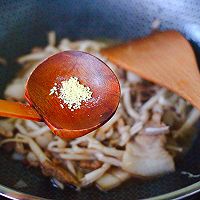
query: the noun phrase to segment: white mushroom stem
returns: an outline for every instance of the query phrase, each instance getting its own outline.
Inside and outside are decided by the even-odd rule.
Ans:
[[[175,136],[174,136],[175,138],[179,137],[184,136],[185,131],[189,130],[199,118],[200,116],[200,114],[199,110],[198,110],[195,108],[193,108],[192,111],[191,110],[187,119],[180,129],[179,130],[175,132]]]
[[[50,131],[50,129],[46,126],[43,127],[37,130],[31,131],[33,132],[28,132],[26,135],[30,137],[36,137],[41,135],[47,132],[48,131]]]
[[[117,122],[117,121],[121,116],[121,114],[117,112],[109,121],[98,130],[98,132],[105,132],[109,130],[113,125],[113,124]]]
[[[91,155],[79,154],[76,153],[72,154],[74,153],[68,154],[61,154],[63,153],[59,154],[59,156],[61,159],[72,160],[94,160],[95,158],[95,157]]]
[[[117,167],[121,167],[121,161],[117,159],[112,157],[104,156],[104,155],[100,153],[96,153],[95,155],[98,160],[103,162],[106,163],[110,164]]]
[[[144,104],[143,105],[141,108],[141,112],[145,112],[153,107],[156,102],[158,101],[159,97],[163,95],[165,93],[166,89],[163,88],[161,89],[157,92],[157,94],[152,97]]]
[[[54,31],[50,31],[48,34],[48,42],[50,46],[55,46],[56,44],[56,35]]]
[[[136,134],[140,131],[141,131],[143,127],[143,123],[140,121],[138,122],[137,122],[131,127],[130,131],[130,135],[132,136]]]
[[[23,139],[16,138],[12,138],[10,139],[5,139],[1,141],[0,142],[0,146],[2,146],[4,144],[12,142],[25,143],[26,143],[28,142]]]
[[[74,175],[76,176],[76,171],[74,166],[71,160],[66,160],[65,164],[66,164],[67,169]]]
[[[123,90],[123,96],[124,106],[126,110],[126,111],[130,117],[134,118],[135,120],[139,119],[139,115],[134,109],[131,102],[130,88],[127,88]]]
[[[150,135],[152,135],[165,134],[169,133],[169,126],[166,126],[162,127],[148,127],[144,129],[143,134]]]
[[[94,182],[100,178],[110,167],[110,164],[104,163],[106,164],[101,165],[103,166],[85,175],[81,180],[81,184],[82,186],[86,186]]]
[[[21,134],[17,134],[17,136],[16,134],[17,138],[20,138],[25,140],[28,144],[33,153],[37,156],[40,162],[42,163],[46,161],[50,161],[49,160],[45,154],[33,139],[31,139],[31,138]]]
[[[28,120],[26,120],[25,123],[27,127],[35,131],[36,130],[40,129],[40,128],[37,124],[32,121]]]
[[[44,59],[50,55],[46,54],[48,53],[44,51],[45,52],[40,52],[28,54],[20,57],[18,58],[18,62],[21,64],[23,64],[29,61],[39,61]]]
[[[105,146],[93,138],[91,139],[90,140],[90,141],[88,145],[88,148],[93,148],[98,150],[107,155],[112,156],[117,158],[121,158],[123,154],[124,151],[120,150],[117,150],[117,149],[113,147],[109,147]]]

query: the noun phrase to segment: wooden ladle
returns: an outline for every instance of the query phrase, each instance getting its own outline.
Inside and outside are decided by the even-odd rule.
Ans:
[[[118,80],[112,71],[107,65],[97,58],[87,53],[76,51],[66,51],[53,55],[37,66],[37,68],[32,73],[27,82],[25,92],[25,97],[30,105],[0,100],[0,116],[9,117],[14,117],[38,121],[44,121],[55,134],[63,138],[75,138],[86,134],[96,129],[101,126],[109,120],[115,112],[118,106],[120,97],[120,88]],[[91,99],[83,103],[79,109],[72,111],[66,107],[63,109],[60,105],[60,99],[53,95],[49,95],[51,89],[54,85],[54,83],[61,84],[62,80],[67,80],[71,77],[77,77],[81,83],[89,87],[93,93]]]
[[[187,100],[196,107],[200,110],[200,76],[194,53],[192,48],[188,41],[179,33],[175,31],[166,31],[164,32],[158,32],[144,38],[122,44],[105,49],[103,49],[101,53],[110,59],[114,63],[119,66],[127,70],[132,71],[140,76],[145,79],[153,82],[157,84],[165,87],[173,91]]]

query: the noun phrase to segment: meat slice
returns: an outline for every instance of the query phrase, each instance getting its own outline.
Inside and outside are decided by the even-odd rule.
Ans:
[[[166,139],[164,135],[155,135],[151,136],[147,135],[141,135],[143,134],[136,136],[135,141],[131,142],[126,145],[126,150],[123,156],[122,161],[122,168],[128,172],[133,174],[134,175],[138,176],[149,177],[171,172],[175,170],[175,165],[172,156],[165,150],[164,145],[166,141]]]

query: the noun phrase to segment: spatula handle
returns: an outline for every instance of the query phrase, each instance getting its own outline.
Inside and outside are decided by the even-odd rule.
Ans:
[[[42,119],[41,117],[34,108],[29,105],[24,104],[17,102],[12,102],[4,100],[0,100],[0,116],[4,117],[19,118],[31,120],[36,121],[42,121]]]

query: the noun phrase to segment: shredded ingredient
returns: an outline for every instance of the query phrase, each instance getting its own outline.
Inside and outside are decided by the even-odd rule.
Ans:
[[[70,77],[70,79],[61,82],[61,87],[57,86],[57,82],[56,84],[55,82],[53,88],[50,89],[50,95],[54,94],[58,96],[58,98],[62,100],[62,103],[60,104],[61,108],[64,108],[64,105],[67,104],[68,108],[72,111],[77,110],[75,109],[80,109],[82,102],[85,102],[92,98],[92,93],[89,87],[87,87],[81,84],[80,83],[77,77]]]
[[[182,170],[181,174],[186,175],[188,175],[188,178],[200,178],[200,174],[193,174],[189,172],[183,171]]]
[[[194,135],[194,131],[190,131],[194,124],[198,119],[200,115],[199,111],[193,108],[183,99],[165,89],[143,80],[134,74],[120,69],[111,63],[99,53],[100,49],[109,45],[107,43],[89,40],[77,41],[73,42],[65,38],[56,47],[56,36],[54,32],[49,32],[48,46],[44,48],[39,47],[35,47],[30,54],[21,57],[17,60],[24,67],[20,73],[7,87],[5,91],[5,97],[10,100],[25,101],[24,96],[24,87],[27,79],[32,71],[38,63],[50,56],[61,51],[70,50],[79,50],[88,52],[98,57],[111,67],[118,77],[121,85],[122,95],[119,107],[114,116],[102,127],[85,136],[71,140],[65,141],[51,133],[51,130],[43,123],[22,120],[20,119],[0,119],[0,146],[7,150],[15,150],[11,159],[20,160],[28,162],[31,166],[40,168],[45,176],[49,176],[55,186],[63,189],[66,184],[71,184],[77,187],[84,187],[90,184],[96,184],[98,188],[105,190],[109,190],[120,185],[123,182],[132,176],[139,176],[148,177],[170,172],[175,170],[174,158],[185,150],[185,145],[177,143],[180,138],[186,138]],[[78,109],[84,101],[89,100],[92,96],[92,91],[85,86],[81,85],[76,77],[71,77],[71,79],[63,81],[63,83],[53,83],[50,94],[60,98],[60,104],[61,108]],[[79,93],[75,93],[74,85],[78,89]],[[80,96],[82,89],[84,90],[84,95]]]

